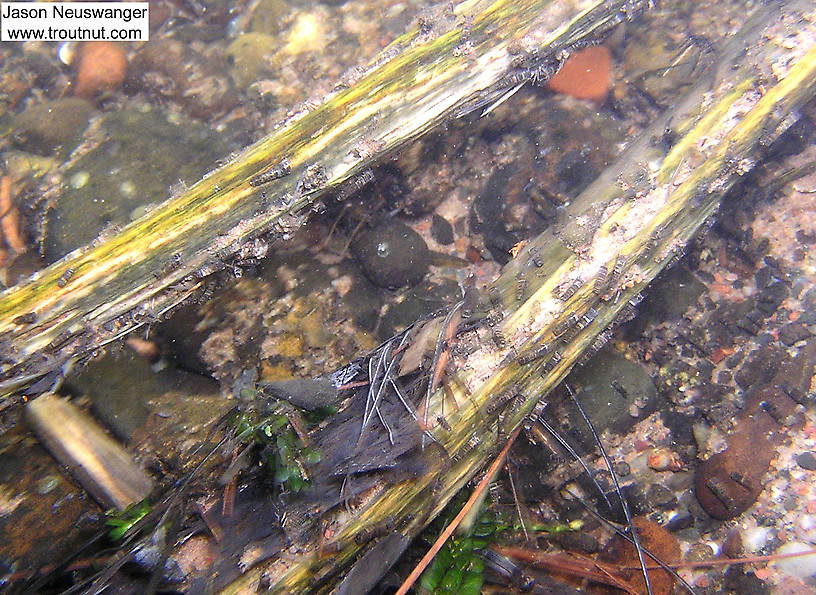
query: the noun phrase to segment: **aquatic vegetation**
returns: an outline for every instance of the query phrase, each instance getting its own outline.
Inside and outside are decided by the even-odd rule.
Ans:
[[[238,440],[256,447],[256,456],[266,469],[268,475],[281,490],[297,493],[309,486],[311,482],[308,467],[320,461],[322,457],[322,452],[308,445],[307,428],[332,412],[326,407],[315,412],[302,412],[288,403],[274,401],[264,413],[252,412],[237,413],[231,423]],[[222,479],[232,480],[241,466],[230,466]]]
[[[111,540],[117,541],[124,537],[137,523],[150,513],[151,509],[150,502],[146,499],[129,507],[125,510],[118,513],[114,511],[109,513],[109,517],[106,523],[111,528],[108,534]]]
[[[422,575],[419,585],[422,591],[435,594],[457,593],[464,594],[477,594],[481,592],[485,564],[478,552],[485,548],[501,534],[511,528],[503,518],[484,506],[474,523],[465,533],[449,539]],[[437,520],[426,533],[432,542],[443,527],[449,523],[467,499],[460,493],[448,506],[446,510]]]

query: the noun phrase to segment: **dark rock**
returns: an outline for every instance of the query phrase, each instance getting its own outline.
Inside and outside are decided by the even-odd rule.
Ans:
[[[404,300],[399,303],[392,303],[387,312],[381,319],[379,337],[384,341],[415,321],[460,299],[461,290],[455,281],[451,280],[435,283],[425,280],[407,292]]]
[[[196,374],[168,367],[156,372],[152,370],[150,364],[128,349],[111,353],[93,360],[65,379],[65,386],[70,392],[87,397],[93,405],[94,412],[117,437],[126,442],[130,440],[134,433],[145,425],[152,411],[152,401],[167,395],[205,395],[220,400],[218,385],[215,381]]]
[[[694,517],[688,513],[675,515],[672,519],[665,527],[665,528],[673,533],[692,527],[694,523]]]
[[[15,117],[11,123],[12,135],[15,144],[28,151],[47,156],[59,148],[66,155],[78,144],[81,134],[87,126],[93,108],[84,98],[66,97],[53,101],[49,101],[32,106]]]
[[[804,116],[793,124],[770,145],[767,149],[767,154],[772,155],[774,160],[781,160],[785,157],[800,154],[811,141],[814,135],[814,121],[808,116]]]
[[[576,551],[590,554],[598,552],[600,545],[595,537],[589,533],[582,531],[578,532],[569,532],[560,534],[555,541],[565,549],[572,551]],[[542,546],[546,546],[548,543],[542,543]],[[547,537],[546,542],[550,541]]]
[[[640,419],[645,418],[665,402],[658,396],[656,387],[644,368],[640,364],[631,361],[609,349],[600,352],[583,367],[572,373],[571,381],[575,387],[578,400],[599,433],[606,429],[619,433],[624,433]],[[575,436],[585,448],[595,449],[594,440],[580,414],[574,407],[570,407],[567,417],[565,431]],[[635,400],[644,406],[638,409],[638,417],[633,417],[629,411],[635,404]]]
[[[816,232],[807,232],[807,233],[800,229],[795,234],[798,241],[804,244],[812,244],[816,243]]]
[[[753,352],[735,375],[735,380],[740,387],[744,389],[748,389],[754,386],[763,385],[769,382],[781,368],[784,363],[790,357],[780,349],[768,348],[761,348]]]
[[[816,457],[813,452],[808,451],[801,454],[797,456],[796,461],[799,466],[804,469],[812,471],[816,471]]]
[[[648,489],[646,495],[646,503],[656,508],[661,508],[666,509],[671,508],[677,505],[677,500],[673,492],[661,484],[652,484]]]
[[[773,314],[784,300],[789,294],[789,289],[787,285],[781,282],[774,282],[763,290],[758,296],[756,301],[757,309],[767,316]]]
[[[761,290],[764,289],[770,285],[773,279],[773,274],[771,270],[768,266],[764,266],[758,270],[755,275],[755,279],[757,288]]]
[[[441,216],[434,214],[432,218],[431,227],[431,233],[433,238],[442,245],[450,245],[454,240],[454,235],[453,228],[449,222]]]
[[[716,382],[721,385],[728,385],[733,379],[733,373],[729,370],[725,370],[718,372]]]
[[[738,349],[733,355],[728,357],[725,362],[726,366],[730,369],[736,368],[742,361],[745,356],[744,350]]]
[[[505,166],[494,171],[489,178],[473,203],[470,218],[471,229],[483,235],[485,246],[496,261],[503,264],[509,261],[511,248],[521,240],[541,231],[548,226],[548,222],[530,206],[528,194],[525,190],[529,177],[524,170],[516,166]]]
[[[613,468],[615,472],[619,478],[628,476],[631,472],[630,466],[625,462],[621,461],[613,464]]]
[[[816,300],[811,299],[805,301],[807,309],[801,313],[798,322],[802,324],[810,326],[811,325],[816,324]],[[810,292],[805,296],[810,298]]]
[[[685,311],[695,303],[700,295],[706,291],[706,286],[698,280],[686,266],[678,266],[667,271],[649,293],[639,309],[643,318],[648,317],[656,321],[674,320],[682,316]]]
[[[734,529],[729,533],[722,546],[722,552],[724,556],[735,558],[743,555],[743,548],[742,537],[739,529]]]
[[[671,410],[661,412],[661,419],[664,425],[671,430],[672,442],[678,445],[689,445],[694,444],[693,427],[694,420],[687,415]],[[702,387],[707,393],[714,390],[707,387]]]
[[[758,334],[756,339],[756,343],[761,346],[766,347],[771,345],[776,342],[776,336],[770,332],[763,332]]]
[[[779,332],[779,340],[789,346],[793,345],[798,342],[808,338],[813,335],[808,328],[798,321],[784,325]]]
[[[352,250],[365,274],[373,283],[382,287],[393,288],[416,285],[427,272],[430,258],[428,249],[423,238],[408,226],[396,221],[391,221],[382,224],[362,234],[352,245]]]
[[[139,215],[145,204],[165,202],[171,187],[182,182],[195,182],[226,152],[223,139],[207,127],[182,118],[170,122],[167,111],[128,109],[106,114],[102,127],[108,138],[75,162],[65,175],[69,183],[47,215],[43,248],[47,260],[52,263],[74,248],[90,243],[105,228],[112,225],[124,225]],[[74,183],[81,178],[83,183]]]
[[[352,289],[342,299],[343,306],[351,313],[356,324],[362,329],[368,332],[374,332],[380,324],[380,312],[382,305],[382,299],[381,290],[369,281],[356,265],[350,275],[353,280]]]
[[[314,378],[301,378],[279,381],[266,382],[259,385],[269,394],[276,398],[285,400],[303,409],[313,410],[323,407],[337,406],[338,400],[338,392],[329,376],[321,376]]]
[[[758,578],[753,572],[747,571],[741,566],[737,565],[729,568],[725,575],[725,588],[728,593],[732,593],[740,595],[768,595],[770,591],[763,581]]]

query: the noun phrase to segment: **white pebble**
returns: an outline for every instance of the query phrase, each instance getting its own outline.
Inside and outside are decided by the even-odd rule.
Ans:
[[[755,527],[744,532],[742,541],[744,549],[749,552],[754,553],[760,550],[767,543],[770,530],[765,527]]]
[[[82,170],[76,173],[70,178],[69,183],[73,189],[80,189],[86,185],[90,178],[90,172]]]

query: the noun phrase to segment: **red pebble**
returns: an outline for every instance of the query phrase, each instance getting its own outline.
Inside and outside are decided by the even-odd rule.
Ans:
[[[548,82],[548,87],[555,92],[566,94],[581,99],[587,99],[601,104],[606,99],[612,80],[612,59],[610,50],[604,46],[594,46],[583,49],[572,54],[566,61],[563,66]]]
[[[92,99],[98,94],[105,91],[114,91],[120,88],[125,79],[127,67],[127,58],[123,44],[104,41],[98,42],[86,42],[81,45],[76,64],[77,73],[74,94],[85,99]]]

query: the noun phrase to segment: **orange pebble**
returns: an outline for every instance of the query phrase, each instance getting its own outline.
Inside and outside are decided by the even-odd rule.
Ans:
[[[735,348],[731,347],[729,348],[720,348],[711,353],[709,358],[712,363],[717,364],[721,361],[735,352]]]
[[[612,81],[612,59],[610,50],[604,46],[592,46],[573,53],[567,60],[562,67],[548,82],[548,87],[555,92],[566,94],[581,99],[587,99],[599,103],[605,100]]]
[[[80,46],[77,62],[77,74],[74,94],[87,99],[91,99],[101,92],[117,90],[125,80],[127,65],[127,58],[124,46],[120,43],[102,41],[98,42],[85,42]]]
[[[772,572],[770,568],[766,566],[766,567],[755,569],[754,574],[759,580],[764,580],[770,577]]]

